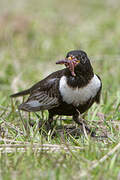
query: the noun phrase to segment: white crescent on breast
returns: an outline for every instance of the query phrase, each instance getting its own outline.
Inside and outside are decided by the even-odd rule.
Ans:
[[[87,85],[81,88],[75,87],[77,88],[73,88],[68,86],[66,77],[64,76],[61,77],[59,86],[59,90],[63,99],[63,101],[69,104],[74,104],[72,105],[79,106],[81,104],[82,104],[86,103],[89,99],[95,97],[101,86],[101,82],[99,78],[94,74],[93,78],[90,81]]]

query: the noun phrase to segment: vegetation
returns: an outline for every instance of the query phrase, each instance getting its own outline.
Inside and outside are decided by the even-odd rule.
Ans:
[[[0,137],[0,160],[1,168],[0,172],[3,179],[35,179],[88,179],[120,179],[120,152],[119,148],[120,136],[120,61],[120,44],[119,40],[120,34],[120,12],[119,8],[120,2],[111,0],[106,1],[88,0],[63,0],[59,1],[53,0],[46,1],[32,0],[27,1],[23,0],[19,1],[11,0],[1,0],[0,3]],[[102,96],[100,105],[95,105],[86,113],[84,117],[88,125],[95,130],[98,136],[107,136],[107,138],[103,137],[99,138],[93,138],[85,132],[76,136],[66,132],[63,127],[62,135],[60,132],[53,138],[50,133],[46,135],[44,128],[39,133],[38,121],[44,122],[47,118],[48,114],[45,112],[35,114],[31,113],[19,112],[16,108],[23,98],[18,98],[12,102],[9,95],[20,90],[26,89],[46,76],[50,73],[63,67],[55,65],[56,61],[65,56],[67,52],[74,49],[82,49],[87,52],[92,62],[95,72],[101,77],[103,84]],[[68,120],[58,120],[61,118],[57,117],[56,128],[62,125],[71,124],[76,125],[72,122],[71,117],[61,117]],[[30,121],[34,122],[33,126],[28,125]]]

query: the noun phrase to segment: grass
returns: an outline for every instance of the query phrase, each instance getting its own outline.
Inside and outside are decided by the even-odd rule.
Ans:
[[[24,0],[19,1],[11,0],[0,0],[0,7],[0,137],[0,159],[1,169],[0,171],[2,179],[33,179],[111,179],[120,179],[120,152],[119,148],[120,136],[120,72],[120,51],[119,47],[120,25],[119,19],[120,15],[119,6],[119,0],[113,1],[79,0],[70,1],[66,0],[57,1],[53,0],[47,1],[29,0],[29,2]],[[22,101],[22,98],[12,101],[9,97],[10,94],[29,87],[60,67],[55,65],[56,60],[65,56],[68,51],[73,49],[82,49],[86,51],[92,62],[95,72],[101,77],[103,84],[102,96],[100,105],[95,105],[89,110],[85,116],[87,124],[96,131],[97,135],[106,135],[107,133],[108,138],[93,138],[83,133],[76,137],[70,134],[66,134],[64,130],[62,134],[58,133],[53,139],[50,133],[45,135],[44,130],[39,133],[38,122],[47,120],[48,115],[47,112],[39,113],[37,117],[34,113],[29,114],[24,112],[20,113],[17,109],[17,105]],[[65,121],[57,117],[56,128],[61,125],[69,124],[73,123],[70,117]],[[33,127],[29,126],[29,121],[35,122]]]

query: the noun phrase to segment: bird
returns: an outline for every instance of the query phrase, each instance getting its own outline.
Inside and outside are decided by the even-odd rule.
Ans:
[[[50,129],[52,125],[54,115],[61,115],[72,116],[73,122],[74,120],[77,124],[81,125],[81,121],[79,117],[79,115],[84,113],[85,112],[95,103],[100,103],[101,92],[102,88],[102,82],[100,78],[97,74],[95,74],[89,58],[86,52],[82,50],[73,50],[69,52],[68,52],[65,58],[62,60],[57,61],[56,64],[61,64],[65,65],[65,68],[54,72],[49,75],[45,78],[34,85],[28,89],[11,95],[10,97],[13,98],[20,96],[24,96],[29,95],[28,99],[26,101],[19,105],[18,109],[21,110],[29,112],[35,112],[44,110],[48,110],[49,115],[48,117],[47,124],[49,128]]]

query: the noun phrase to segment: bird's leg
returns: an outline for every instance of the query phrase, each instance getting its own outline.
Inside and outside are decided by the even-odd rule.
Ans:
[[[81,116],[79,119],[79,113],[75,113],[77,114],[73,115],[73,119],[78,125],[82,126],[83,129],[83,124],[87,132],[91,134],[92,138],[93,137],[97,134],[94,132],[89,128],[87,126],[84,122],[84,118],[83,120]]]
[[[53,120],[53,116],[50,112],[49,115],[49,117],[47,121],[45,123],[45,127],[47,131],[51,130],[52,128],[51,123],[52,125]],[[40,130],[43,125],[43,123],[40,119],[38,125],[38,126]],[[35,114],[39,120],[39,118],[40,118],[38,114],[36,112]]]
[[[49,111],[49,117],[45,124],[47,131],[52,130],[52,124],[53,120],[53,116]]]

